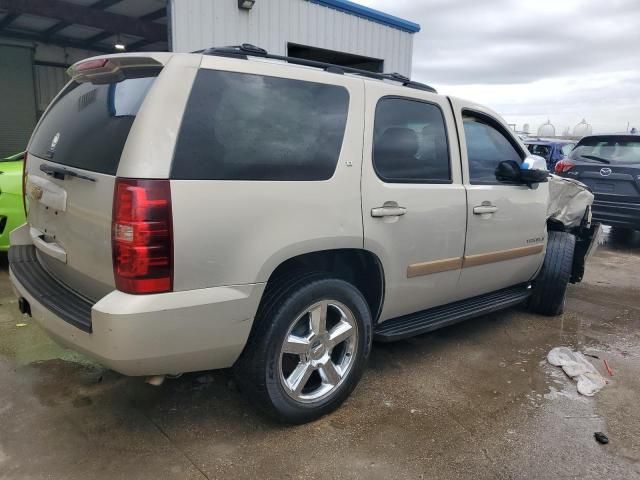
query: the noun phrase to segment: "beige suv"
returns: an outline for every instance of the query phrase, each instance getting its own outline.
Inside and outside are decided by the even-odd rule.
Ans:
[[[258,406],[286,422],[306,422],[336,408],[354,389],[364,370],[373,340],[398,340],[525,301],[536,311],[556,315],[562,310],[567,282],[579,280],[590,236],[566,232],[547,221],[548,173],[522,168],[531,162],[524,147],[495,113],[473,103],[437,94],[433,89],[402,77],[271,55],[246,45],[191,54],[143,53],[100,56],[75,64],[69,71],[72,79],[43,114],[27,148],[25,187],[30,203],[28,223],[11,233],[10,272],[22,312],[30,314],[55,340],[125,375],[162,375],[234,366],[240,386]]]

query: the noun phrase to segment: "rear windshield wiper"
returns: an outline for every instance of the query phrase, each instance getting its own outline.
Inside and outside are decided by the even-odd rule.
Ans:
[[[52,166],[54,165],[40,164],[40,170],[44,173],[57,179],[64,180],[66,176],[79,178],[93,182],[97,181],[94,177],[88,176],[62,167]]]
[[[583,158],[585,158],[597,161],[602,163],[609,164],[611,163],[610,160],[600,157],[592,155],[579,155]]]

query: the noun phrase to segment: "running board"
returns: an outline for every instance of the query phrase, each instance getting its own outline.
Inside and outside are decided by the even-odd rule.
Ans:
[[[440,306],[388,320],[378,325],[373,332],[375,340],[383,342],[389,342],[407,338],[424,333],[465,320],[485,314],[510,307],[523,302],[531,295],[531,284],[522,284],[516,286],[490,293]]]

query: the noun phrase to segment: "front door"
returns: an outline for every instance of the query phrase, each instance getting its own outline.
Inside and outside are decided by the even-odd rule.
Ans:
[[[379,85],[372,83],[366,85],[365,143],[362,179],[362,210],[364,230],[364,247],[378,256],[383,263],[385,279],[385,299],[380,321],[450,302],[454,299],[461,268],[464,248],[466,221],[466,197],[461,175],[459,152],[451,108],[446,99],[429,93],[398,87],[390,92],[389,84]]]
[[[491,111],[452,98],[452,102],[460,136],[464,184],[467,191],[468,206],[467,219],[468,224],[463,266],[459,287],[460,298],[470,297],[497,290],[531,280],[542,264],[546,240],[546,212],[548,197],[548,183],[535,184],[532,189],[526,185],[501,183],[496,179],[495,170],[500,161],[513,160],[520,164],[526,156],[526,151],[509,131],[508,127]]]

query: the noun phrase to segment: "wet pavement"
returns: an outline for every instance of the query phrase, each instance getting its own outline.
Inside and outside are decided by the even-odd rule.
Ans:
[[[601,247],[589,264],[584,282],[570,287],[566,313],[556,319],[533,315],[521,307],[490,315],[403,342],[374,346],[370,367],[356,390],[339,411],[311,424],[296,427],[277,425],[254,412],[235,388],[229,371],[189,374],[156,388],[104,369],[81,356],[57,347],[31,320],[20,315],[8,281],[6,256],[0,265],[0,479],[40,479],[305,478],[430,479],[434,478],[631,479],[640,477],[640,242],[628,239]],[[592,399],[578,395],[574,382],[544,360],[549,349],[562,344],[601,357],[592,361],[610,383]],[[602,446],[593,439],[596,431],[607,433],[611,443]],[[608,376],[602,361],[606,358],[615,376]]]

